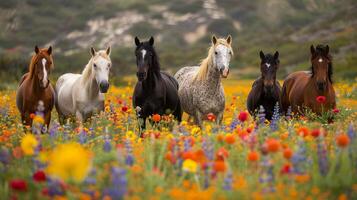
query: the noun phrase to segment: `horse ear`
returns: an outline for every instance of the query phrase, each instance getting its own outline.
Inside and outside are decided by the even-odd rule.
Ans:
[[[214,46],[217,42],[217,39],[215,35],[212,36],[212,42]]]
[[[36,44],[34,51],[35,49],[35,53],[38,54],[40,50],[39,49],[37,45]]]
[[[329,53],[329,45],[326,45],[325,52],[326,55],[330,54]]]
[[[315,49],[315,48],[312,44],[310,47],[310,51],[312,55],[314,55],[316,50]]]
[[[91,46],[90,51],[92,56],[95,56],[96,52],[96,51],[93,46],[92,48]]]
[[[136,47],[137,46],[139,46],[141,42],[140,41],[138,37],[136,35],[135,40]]]
[[[154,39],[152,35],[149,40],[149,43],[152,47],[154,43]]]
[[[277,60],[279,57],[279,52],[277,50],[274,55],[274,59]]]
[[[265,59],[265,55],[264,55],[263,51],[260,51],[260,56],[261,60],[264,60]]]
[[[109,56],[111,52],[111,47],[109,45],[106,50],[106,54]]]
[[[232,41],[232,36],[230,35],[229,34],[226,40],[229,45],[231,45]]]
[[[47,49],[47,52],[50,56],[52,53],[52,46],[51,46]]]

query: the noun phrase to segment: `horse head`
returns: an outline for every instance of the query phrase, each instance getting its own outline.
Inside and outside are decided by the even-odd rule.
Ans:
[[[90,50],[92,57],[92,63],[91,61],[92,67],[92,72],[94,72],[95,79],[99,87],[99,89],[101,93],[105,93],[108,91],[109,87],[109,73],[112,65],[110,57],[111,49],[109,46],[106,50],[101,50],[97,52],[92,46]]]
[[[221,77],[226,78],[228,78],[227,77],[229,73],[229,66],[230,60],[233,54],[233,51],[231,47],[232,42],[232,38],[230,34],[226,39],[218,39],[213,34],[212,39],[212,44],[214,47],[214,52],[212,61],[217,70],[220,71]]]
[[[32,77],[37,77],[38,82],[40,87],[43,88],[47,88],[50,82],[48,77],[53,66],[52,49],[51,45],[49,48],[39,49],[38,46],[35,46],[35,54],[32,61],[33,61],[30,66],[30,72],[32,75]]]
[[[157,56],[154,47],[153,48],[154,43],[154,39],[152,36],[148,41],[142,42],[140,41],[138,37],[135,37],[135,41],[136,47],[135,52],[137,68],[137,76],[139,81],[143,81],[147,79],[149,71],[154,69],[154,71],[159,69],[159,64],[157,60]]]
[[[327,45],[319,45],[315,48],[312,44],[310,48],[311,54],[312,74],[312,76],[316,82],[316,86],[319,91],[323,91],[326,90],[328,81],[332,82],[331,78],[332,74],[332,58],[329,53],[329,46]]]
[[[264,88],[264,92],[268,94],[269,94],[273,93],[276,80],[276,75],[279,65],[279,53],[277,50],[274,55],[268,54],[265,55],[262,50],[261,52],[260,50],[260,55],[261,63],[260,68],[261,72],[261,76],[263,80]]]

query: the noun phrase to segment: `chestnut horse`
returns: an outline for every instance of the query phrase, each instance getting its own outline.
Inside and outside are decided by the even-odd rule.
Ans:
[[[298,112],[302,114],[305,108],[311,109],[311,111],[315,113],[320,115],[321,113],[332,109],[336,106],[335,93],[332,83],[332,57],[329,53],[329,45],[319,45],[315,48],[312,44],[310,48],[311,54],[311,72],[307,72],[301,71],[290,74],[285,80],[283,86],[281,99],[282,103],[283,110],[285,114],[289,106],[291,106],[293,112],[297,113]],[[324,96],[326,100],[322,103],[317,101],[317,96]]]
[[[22,76],[19,86],[17,91],[16,102],[17,107],[21,114],[22,123],[28,126],[32,126],[32,119],[30,116],[31,114],[36,112],[40,101],[42,101],[44,105],[44,122],[48,129],[51,117],[51,112],[54,105],[54,94],[55,96],[54,90],[48,78],[50,72],[53,67],[52,48],[51,46],[47,49],[39,49],[36,45],[35,49],[35,53],[32,57],[29,67],[29,72]]]

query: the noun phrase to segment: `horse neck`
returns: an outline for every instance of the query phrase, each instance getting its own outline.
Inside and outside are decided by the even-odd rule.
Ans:
[[[208,69],[206,77],[203,82],[206,84],[203,84],[210,88],[214,88],[216,89],[220,87],[221,83],[221,77],[220,73],[216,68],[212,61],[207,63],[208,67]]]
[[[30,74],[28,77],[28,79],[29,79],[32,90],[32,93],[37,94],[41,93],[46,90],[44,89],[46,88],[41,88],[39,81],[35,74],[30,75],[32,74]],[[35,94],[34,96],[36,96]]]
[[[89,97],[93,99],[99,95],[99,86],[95,78],[95,75],[92,70],[87,67],[91,67],[91,62],[93,61],[90,61],[87,65],[85,70],[82,75],[80,83],[82,84]],[[85,71],[88,70],[90,71]]]
[[[150,92],[148,91],[152,91],[155,87],[158,80],[160,81],[162,78],[159,70],[157,69],[151,69],[149,68],[147,77],[142,83],[144,90]]]

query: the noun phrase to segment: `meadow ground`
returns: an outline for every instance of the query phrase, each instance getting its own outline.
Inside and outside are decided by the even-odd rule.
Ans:
[[[146,131],[141,139],[138,134],[137,122],[134,110],[131,105],[132,83],[124,87],[111,87],[106,99],[105,112],[93,118],[80,129],[73,122],[60,127],[57,122],[57,114],[53,111],[52,125],[47,134],[37,134],[43,122],[39,112],[34,115],[35,128],[25,134],[21,126],[19,115],[15,105],[15,91],[0,91],[0,193],[2,197],[14,199],[172,199],[332,199],[357,199],[357,140],[356,135],[357,121],[357,84],[337,83],[335,87],[337,94],[337,109],[330,114],[334,115],[333,123],[327,123],[326,118],[312,115],[290,119],[280,117],[270,123],[266,122],[262,115],[256,123],[245,111],[245,102],[253,80],[237,81],[224,81],[227,104],[222,126],[215,125],[214,120],[215,116],[207,116],[211,121],[206,121],[202,130],[185,121],[178,125],[173,123],[171,117],[155,115],[151,119],[157,122]]]

